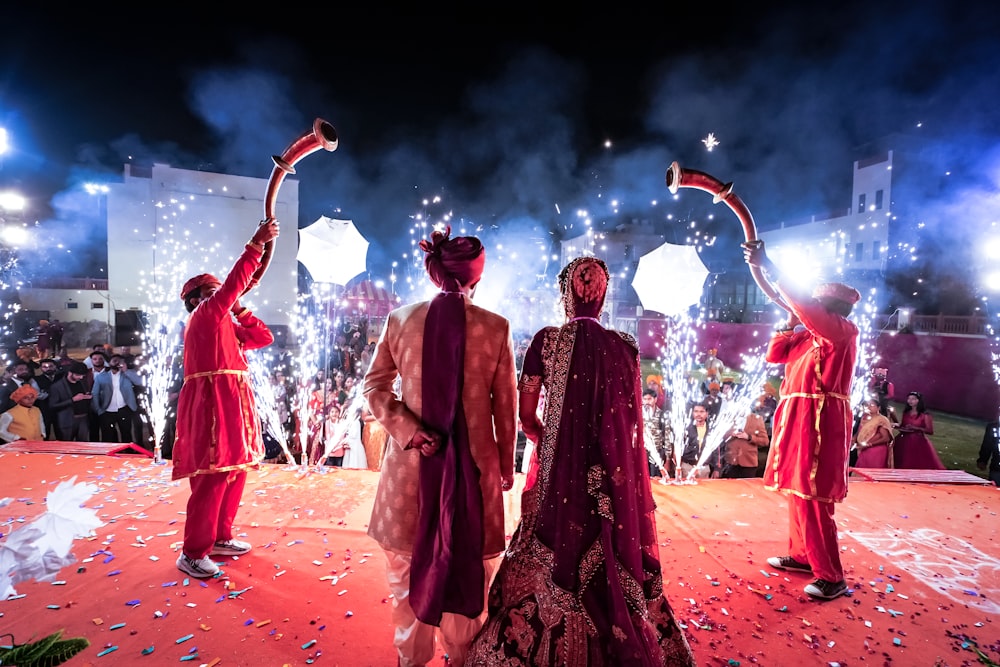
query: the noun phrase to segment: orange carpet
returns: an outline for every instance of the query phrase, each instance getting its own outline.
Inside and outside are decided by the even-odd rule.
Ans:
[[[189,486],[171,481],[169,464],[157,465],[145,457],[3,452],[0,456],[0,498],[11,499],[0,510],[4,536],[43,513],[46,493],[69,478],[96,483],[101,490],[88,503],[105,523],[93,538],[73,542],[78,564],[64,569],[55,583],[17,583],[17,597],[0,602],[0,631],[19,645],[62,629],[65,637],[85,636],[92,644],[67,665],[297,665],[395,665],[383,553],[365,533],[378,473],[329,469],[303,474],[299,467],[270,466],[251,474],[238,520],[240,535],[255,545],[252,553],[240,558],[220,558],[225,576],[207,581],[188,580],[175,568]],[[1000,663],[1000,548],[997,543],[998,489],[981,485],[867,480],[858,476],[837,512],[851,596],[820,604],[801,593],[808,577],[773,571],[764,559],[785,552],[787,513],[783,496],[762,490],[760,480],[712,480],[690,485],[654,485],[666,593],[691,642],[700,665],[974,665],[981,653]],[[508,494],[511,514],[516,514],[518,495]],[[445,664],[440,652],[433,664]]]

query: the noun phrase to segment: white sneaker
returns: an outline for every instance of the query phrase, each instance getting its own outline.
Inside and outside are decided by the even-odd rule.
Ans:
[[[230,539],[225,541],[215,543],[209,555],[232,556],[236,556],[246,554],[252,549],[252,545],[246,542],[234,539]]]
[[[176,563],[178,569],[192,577],[199,578],[208,578],[213,577],[219,573],[220,569],[212,560],[207,557],[196,559],[190,558],[182,553]]]

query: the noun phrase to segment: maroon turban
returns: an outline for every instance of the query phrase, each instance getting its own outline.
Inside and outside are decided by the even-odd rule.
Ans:
[[[426,254],[424,260],[425,267],[430,278],[435,285],[448,291],[457,291],[463,287],[468,287],[477,283],[482,275],[485,263],[485,251],[480,240],[475,237],[461,237],[449,238],[451,230],[449,225],[443,232],[435,230],[429,240],[420,240],[420,247]]]
[[[830,298],[838,300],[852,305],[857,303],[861,298],[860,293],[854,288],[841,283],[825,283],[816,287],[813,292],[813,297],[817,299]]]
[[[182,288],[180,296],[182,300],[193,290],[200,287],[213,284],[217,286],[221,286],[221,281],[212,274],[205,273],[193,277],[186,282]]]

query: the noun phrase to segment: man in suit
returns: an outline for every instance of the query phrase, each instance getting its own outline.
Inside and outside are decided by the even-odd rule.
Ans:
[[[111,358],[108,372],[95,373],[92,395],[92,408],[98,419],[100,427],[100,437],[102,442],[133,442],[133,418],[138,408],[135,391],[135,384],[126,372],[123,358],[118,354]]]
[[[486,588],[505,546],[502,491],[512,488],[516,434],[516,382],[510,321],[471,303],[485,264],[485,251],[477,237],[449,238],[450,228],[420,243],[430,280],[442,290],[433,300],[403,306],[389,314],[362,389],[375,418],[390,434],[368,532],[385,550],[389,585],[393,598],[394,641],[401,667],[424,666],[434,658],[436,636],[439,632],[453,667],[463,666],[470,643],[485,619]],[[393,391],[397,375],[401,378],[400,392]]]
[[[92,395],[86,381],[90,371],[83,361],[72,361],[64,375],[54,382],[50,390],[49,407],[53,413],[57,440],[87,442],[91,441],[89,421]]]
[[[34,377],[40,390],[35,404],[42,412],[46,429],[47,439],[54,440],[56,436],[54,425],[54,415],[49,403],[49,396],[52,385],[62,376],[55,359],[47,358],[40,361],[41,374]]]

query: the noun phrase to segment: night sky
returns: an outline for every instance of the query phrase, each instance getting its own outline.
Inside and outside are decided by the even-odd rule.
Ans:
[[[129,14],[113,14],[99,5],[68,10],[4,8],[0,52],[0,122],[11,131],[14,149],[0,167],[0,189],[15,185],[32,197],[33,214],[50,238],[73,239],[66,271],[93,275],[86,244],[105,242],[80,229],[61,202],[85,180],[119,180],[124,162],[149,163],[267,178],[271,159],[320,116],[337,127],[341,144],[334,154],[318,154],[299,165],[301,227],[322,215],[351,218],[372,244],[368,261],[374,278],[409,250],[409,231],[418,213],[434,218],[446,210],[470,230],[543,244],[584,231],[576,211],[586,210],[596,228],[611,228],[630,219],[651,219],[669,236],[683,239],[688,219],[719,238],[711,252],[738,257],[739,226],[729,213],[692,191],[671,202],[663,177],[672,160],[732,182],[762,228],[844,213],[850,205],[851,165],[871,143],[896,132],[943,144],[941,169],[977,175],[973,197],[996,198],[1000,81],[1000,10],[992,3],[921,2],[837,3],[835,9],[771,3],[741,3],[739,7],[654,5],[634,10],[621,3],[562,12],[529,7],[469,5],[459,13],[294,9],[274,5],[220,17],[173,5],[132,7]],[[702,142],[711,132],[721,143],[710,153]],[[422,200],[440,195],[443,204],[424,207]],[[980,214],[1000,217],[988,204]]]

